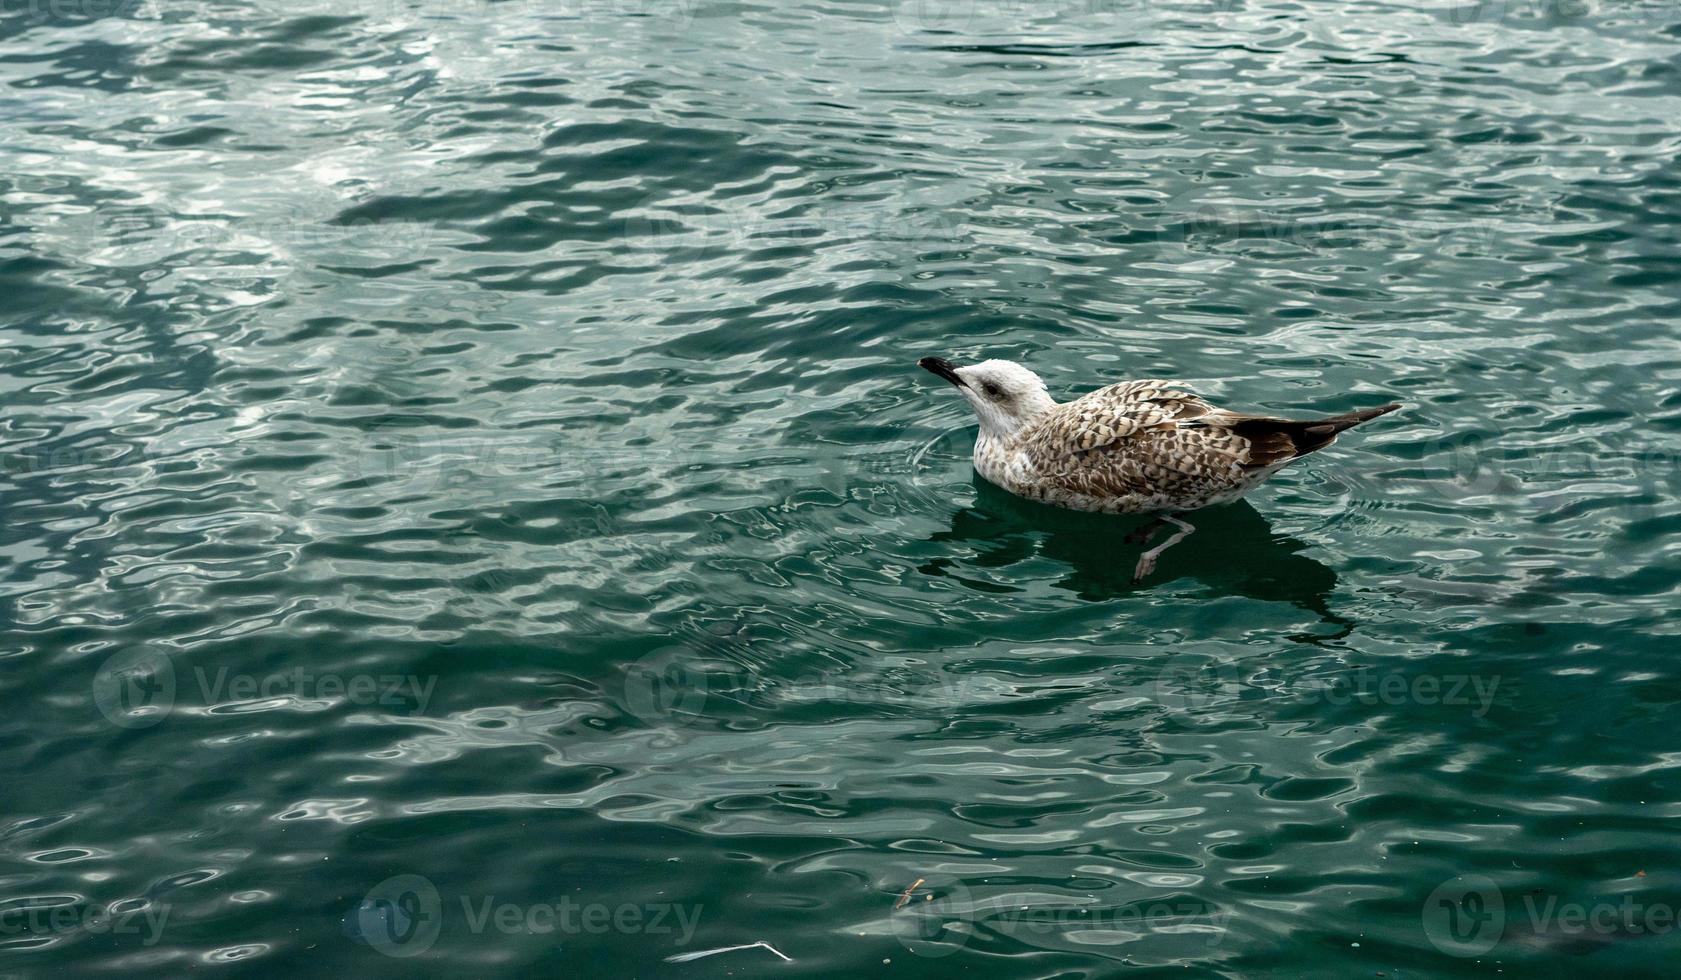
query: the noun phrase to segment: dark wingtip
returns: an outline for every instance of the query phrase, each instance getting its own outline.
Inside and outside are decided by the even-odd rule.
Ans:
[[[1337,432],[1371,420],[1404,407],[1399,403],[1391,403],[1386,405],[1368,409],[1352,411],[1341,416],[1334,416],[1327,419],[1321,420],[1321,424],[1329,423]]]
[[[1241,420],[1232,427],[1234,431],[1255,443],[1265,446],[1272,445],[1278,436],[1286,437],[1289,450],[1282,455],[1278,455],[1275,449],[1268,449],[1273,455],[1265,459],[1255,459],[1250,465],[1271,465],[1282,460],[1297,458],[1329,445],[1340,433],[1360,424],[1402,408],[1401,403],[1391,403],[1386,405],[1312,420],[1289,420],[1266,417],[1252,417]]]

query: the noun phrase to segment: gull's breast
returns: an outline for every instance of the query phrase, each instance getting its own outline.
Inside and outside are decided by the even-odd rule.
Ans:
[[[973,458],[975,469],[983,478],[1002,488],[1020,494],[1020,490],[1016,489],[1024,475],[1023,452],[1006,447],[1002,441],[991,437],[983,431],[977,438]]]
[[[1210,499],[1188,499],[1186,495],[1166,492],[1161,487],[1134,484],[1132,480],[1119,485],[1111,478],[1114,466],[1126,464],[1116,456],[1106,453],[1097,458],[1081,455],[1064,459],[1047,469],[1036,458],[1027,440],[1006,441],[982,435],[977,439],[973,465],[983,478],[1016,496],[1060,507],[1081,511],[1123,514],[1146,513],[1176,509],[1193,509],[1217,501]]]

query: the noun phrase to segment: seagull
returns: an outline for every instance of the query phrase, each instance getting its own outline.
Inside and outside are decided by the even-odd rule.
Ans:
[[[1186,512],[1238,499],[1294,460],[1330,445],[1342,431],[1400,408],[1396,403],[1314,419],[1292,420],[1220,409],[1188,390],[1182,382],[1159,380],[1121,381],[1059,405],[1036,373],[1015,362],[995,359],[960,367],[940,357],[923,357],[917,365],[956,386],[981,421],[972,461],[981,477],[1017,496],[1074,510],[1120,514],[1153,514],[1156,518],[1127,536],[1128,543],[1146,544],[1167,524],[1179,531],[1140,556],[1133,575],[1136,584],[1153,571],[1161,553],[1196,530],[1184,518]]]

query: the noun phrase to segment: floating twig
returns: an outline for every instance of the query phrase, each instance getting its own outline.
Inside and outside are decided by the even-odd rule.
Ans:
[[[925,879],[919,878],[907,888],[895,904],[894,911],[902,909],[909,901],[916,888],[923,884]]]
[[[793,962],[791,958],[782,953],[765,941],[758,941],[753,943],[678,954],[664,958],[666,962],[686,962],[718,954],[756,948],[764,948],[786,962]]]

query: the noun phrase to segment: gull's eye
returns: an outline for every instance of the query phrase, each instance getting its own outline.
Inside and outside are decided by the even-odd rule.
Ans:
[[[985,382],[983,385],[983,391],[988,397],[996,399],[1002,395],[1002,391],[999,386],[991,382]]]

